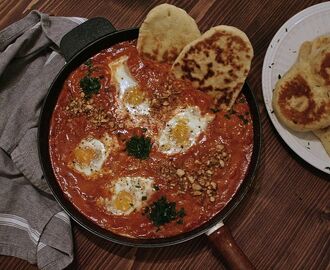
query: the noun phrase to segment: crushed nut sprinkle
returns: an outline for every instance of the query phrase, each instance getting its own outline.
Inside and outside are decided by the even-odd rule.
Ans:
[[[223,144],[217,144],[211,151],[212,155],[208,154],[193,161],[193,165],[188,169],[185,165],[178,167],[172,160],[165,161],[161,164],[159,164],[160,171],[163,178],[166,179],[170,188],[178,187],[180,193],[190,192],[191,195],[198,197],[203,201],[206,197],[212,203],[216,201],[216,199],[219,195],[218,185],[213,179],[216,170],[224,168],[230,157]]]
[[[176,173],[179,177],[183,177],[181,176],[185,175],[185,171],[181,169],[177,169]]]
[[[186,173],[183,179],[185,179],[192,195],[195,196],[199,196],[203,199],[206,195],[211,203],[215,202],[219,192],[218,188],[217,183],[212,180],[215,170],[220,168],[224,168],[226,163],[231,156],[226,152],[224,145],[218,144],[212,151],[213,154],[194,161],[195,166],[193,171],[189,171],[189,173]]]
[[[174,104],[177,100],[177,96],[181,93],[180,89],[174,85],[175,79],[174,81],[173,75],[168,75],[166,79],[166,81],[162,87],[163,89],[160,91],[154,91],[153,93],[153,97],[151,101],[151,105],[152,109],[157,110],[161,108],[164,110],[171,110],[170,104]]]
[[[116,123],[112,116],[111,117],[111,112],[108,112],[101,107],[95,105],[94,102],[93,98],[92,98],[88,100],[84,99],[84,93],[81,93],[80,99],[79,97],[72,99],[66,107],[66,111],[70,113],[72,116],[77,117],[83,115],[87,117],[89,121],[97,127],[105,124],[111,129],[115,129],[116,127]]]

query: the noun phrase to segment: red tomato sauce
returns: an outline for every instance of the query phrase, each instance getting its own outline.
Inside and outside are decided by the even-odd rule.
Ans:
[[[57,180],[65,194],[80,212],[97,224],[115,233],[137,238],[156,238],[172,236],[191,230],[206,222],[224,208],[238,189],[244,178],[250,162],[253,144],[253,133],[252,122],[248,105],[244,96],[241,93],[230,112],[214,111],[213,102],[207,94],[193,88],[190,82],[175,79],[171,74],[169,65],[157,63],[140,57],[133,42],[123,42],[101,52],[92,57],[90,61],[80,66],[70,74],[64,84],[51,119],[50,140],[50,152],[52,164]],[[195,140],[195,144],[182,153],[168,155],[159,151],[159,135],[165,125],[174,115],[177,108],[186,108],[192,106],[199,107],[202,117],[206,114],[215,117]],[[107,187],[112,186],[120,177],[153,177],[154,192],[143,202],[143,207],[127,215],[110,213],[100,201],[100,197],[111,199],[112,194]],[[144,93],[142,97],[149,102],[150,110],[148,115],[140,116],[133,120],[129,113],[120,113],[118,90],[113,82],[109,63],[125,55],[128,56],[127,65],[130,73]],[[92,176],[87,176],[75,169],[73,165],[75,149],[84,138],[91,137],[101,140],[105,133],[116,139],[116,150],[110,149],[101,171]],[[164,196],[170,202],[176,202],[176,209],[184,209],[185,215],[181,220],[177,219],[157,227],[146,213],[145,209]],[[131,137],[136,135],[150,137],[152,145],[148,159],[139,159],[127,153],[126,144]],[[98,78],[100,85],[99,91],[88,99],[83,95],[80,80],[86,76]]]

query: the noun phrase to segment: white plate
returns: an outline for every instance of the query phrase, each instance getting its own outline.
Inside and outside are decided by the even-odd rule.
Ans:
[[[277,32],[271,42],[267,50],[263,65],[262,78],[262,85],[264,101],[271,120],[277,131],[289,147],[298,155],[310,164],[326,173],[330,174],[330,158],[327,154],[321,143],[311,132],[305,133],[300,133],[289,130],[280,123],[273,112],[272,103],[272,93],[279,76],[284,74],[290,68],[297,58],[300,45],[305,41],[312,40],[317,37],[324,34],[330,34],[330,2],[325,2],[308,8],[300,12],[288,20]]]

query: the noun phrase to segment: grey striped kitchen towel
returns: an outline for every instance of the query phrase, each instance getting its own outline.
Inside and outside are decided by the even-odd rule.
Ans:
[[[63,35],[83,21],[82,18],[55,17],[33,11],[23,19],[9,26],[0,32],[0,254],[19,257],[37,265],[41,269],[61,269],[69,265],[73,259],[73,241],[70,220],[50,194],[42,175],[42,171],[39,163],[37,145],[37,129],[38,119],[43,100],[52,81],[64,64],[64,59],[58,52],[59,43]]]

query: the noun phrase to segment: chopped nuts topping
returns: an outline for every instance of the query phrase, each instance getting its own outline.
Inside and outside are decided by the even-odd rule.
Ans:
[[[181,176],[185,175],[185,171],[181,169],[177,169],[176,173],[179,177],[183,177]]]
[[[195,181],[195,179],[191,176],[189,176],[187,177],[190,183],[194,183]]]
[[[193,194],[194,196],[198,196],[202,195],[202,192],[198,191],[194,191]]]
[[[94,101],[92,98],[88,100],[84,99],[85,94],[81,91],[80,96],[80,97],[72,99],[66,107],[66,111],[68,111],[72,116],[77,117],[83,115],[87,117],[89,121],[97,127],[103,125],[108,124],[108,125],[110,129],[114,129],[115,127],[115,122],[112,118],[111,113],[98,106],[95,106]]]
[[[210,184],[212,188],[212,189],[216,190],[217,188],[217,184],[215,182],[211,182]]]
[[[225,146],[221,144],[217,144],[214,148],[204,156],[202,156],[197,159],[185,162],[183,166],[178,168],[173,159],[162,163],[163,164],[158,164],[162,175],[168,182],[168,184],[171,188],[178,187],[178,193],[181,194],[188,192],[193,196],[198,196],[203,202],[205,197],[212,203],[216,201],[216,199],[219,195],[218,185],[214,180],[217,172],[225,167],[230,155],[225,151]]]
[[[198,184],[194,183],[193,185],[192,183],[192,188],[193,190],[197,190],[198,191],[202,189],[202,187]]]

